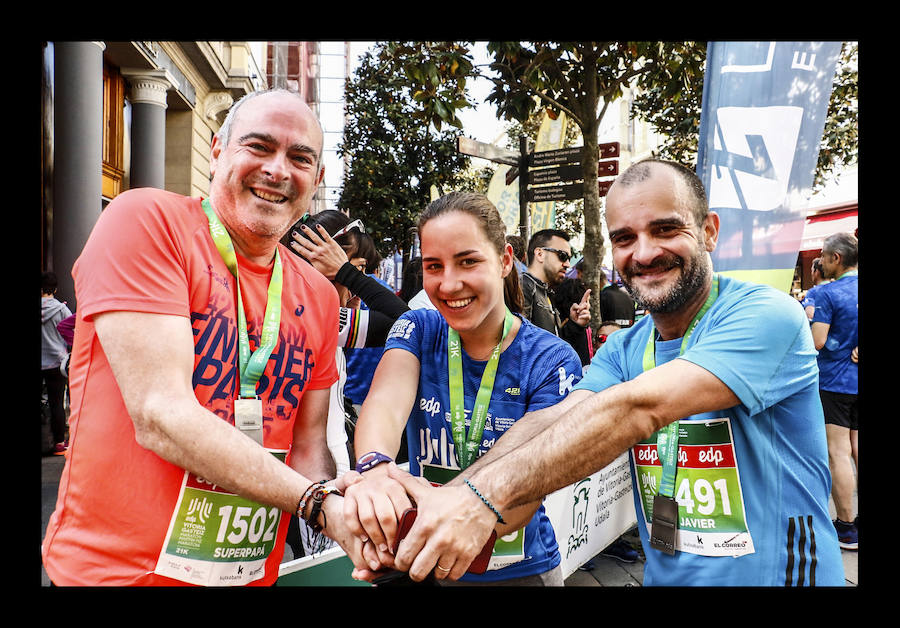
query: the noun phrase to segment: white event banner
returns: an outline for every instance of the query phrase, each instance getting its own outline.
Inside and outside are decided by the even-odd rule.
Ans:
[[[604,468],[585,478],[546,496],[544,506],[556,534],[562,561],[563,575],[565,579],[636,524],[632,485],[632,472],[628,451],[624,453]]]

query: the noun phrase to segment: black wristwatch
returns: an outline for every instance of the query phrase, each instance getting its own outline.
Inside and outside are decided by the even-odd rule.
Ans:
[[[367,471],[384,462],[392,462],[393,459],[377,451],[373,451],[365,454],[359,458],[356,464],[355,469],[356,472],[361,473]]]

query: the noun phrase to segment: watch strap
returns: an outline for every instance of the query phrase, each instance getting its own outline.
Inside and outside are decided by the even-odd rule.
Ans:
[[[356,464],[355,469],[356,472],[361,473],[367,471],[384,462],[392,462],[393,459],[377,451],[373,451],[365,454],[359,458]]]

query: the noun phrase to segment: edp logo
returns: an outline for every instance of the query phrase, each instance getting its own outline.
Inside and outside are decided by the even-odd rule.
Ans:
[[[424,398],[420,399],[420,404],[419,402],[420,409],[429,414],[433,417],[433,416],[441,411],[440,402],[433,397],[427,401]]]

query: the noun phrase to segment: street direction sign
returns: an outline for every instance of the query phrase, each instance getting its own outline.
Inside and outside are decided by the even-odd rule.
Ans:
[[[528,202],[568,201],[583,198],[584,194],[584,183],[579,182],[566,185],[532,188],[528,190]]]
[[[577,164],[570,164],[553,167],[529,170],[529,184],[540,184],[555,183],[565,181],[574,181],[583,179],[583,173],[581,163]]]
[[[620,151],[620,146],[619,142],[602,143],[598,145],[598,157],[602,159],[615,157],[619,157]]]
[[[468,155],[483,158],[494,162],[517,166],[519,165],[520,154],[517,152],[481,142],[461,136],[457,138],[457,148],[458,152]]]
[[[598,162],[598,176],[602,177],[609,176],[614,176],[618,174],[618,160],[609,160],[607,161],[602,161]]]
[[[606,196],[613,182],[614,181],[599,181],[598,184],[598,192],[600,197]]]
[[[561,164],[568,164],[581,162],[584,148],[583,146],[531,153],[529,161],[531,166],[547,166]]]

